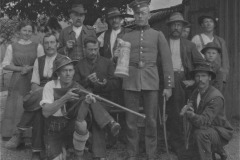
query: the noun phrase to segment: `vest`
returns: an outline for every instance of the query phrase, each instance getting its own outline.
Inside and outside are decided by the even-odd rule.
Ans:
[[[111,45],[110,40],[112,30],[110,29],[106,31],[104,37],[104,41],[103,52],[101,56],[105,57],[106,58],[110,58],[108,59],[112,58],[111,50],[111,46],[109,45]],[[125,34],[126,30],[125,28],[121,28],[121,32],[117,35],[117,38],[123,38],[121,37]],[[113,48],[113,51],[115,46],[116,46],[116,41],[115,44]]]

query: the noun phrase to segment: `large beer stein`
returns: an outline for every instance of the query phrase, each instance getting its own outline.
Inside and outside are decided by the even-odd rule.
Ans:
[[[131,43],[121,40],[123,39],[118,38],[117,41],[117,48],[114,52],[114,55],[118,57],[116,69],[114,73],[117,77],[122,77],[120,78],[128,77],[129,75],[129,61],[130,57]]]

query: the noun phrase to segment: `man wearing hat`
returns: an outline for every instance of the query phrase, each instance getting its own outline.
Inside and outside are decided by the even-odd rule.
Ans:
[[[87,12],[82,4],[75,4],[77,5],[73,5],[71,9],[69,11],[70,17],[73,22],[72,25],[67,27],[61,31],[59,38],[59,46],[58,51],[59,53],[70,57],[71,59],[78,60],[84,57],[83,44],[84,39],[89,36],[95,36],[96,38],[96,34],[95,31],[93,27],[83,25],[84,19],[85,19],[85,15]]]
[[[57,53],[57,46],[58,44],[56,36],[48,32],[43,38],[43,44],[45,55],[40,57],[36,59],[34,65],[32,78],[31,82],[32,84],[30,93],[24,97],[24,104],[23,102],[24,112],[22,116],[21,115],[20,123],[17,125],[18,131],[11,139],[6,145],[6,147],[12,149],[17,148],[19,144],[21,139],[21,135],[22,135],[24,131],[31,127],[33,128],[32,137],[32,160],[37,160],[40,156],[40,152],[44,150],[43,137],[43,122],[42,111],[39,103],[42,97],[42,90],[44,86],[48,81],[52,80],[52,68],[54,60],[63,56]]]
[[[129,77],[123,79],[124,100],[126,107],[135,111],[139,111],[140,101],[141,99],[146,116],[145,123],[145,146],[148,160],[156,159],[155,154],[157,146],[157,125],[158,101],[159,83],[164,83],[164,89],[162,95],[166,97],[166,99],[170,98],[174,82],[172,65],[171,54],[166,38],[161,31],[157,31],[150,28],[148,21],[150,17],[150,11],[149,6],[150,0],[136,0],[129,4],[129,7],[133,9],[136,25],[136,27],[129,32],[124,34],[122,37],[123,40],[131,43],[129,70]],[[135,160],[139,151],[139,139],[137,123],[139,119],[134,115],[126,113],[127,135],[127,151],[128,153],[127,160]],[[159,71],[164,76],[163,81],[159,81]]]
[[[45,117],[44,139],[47,157],[49,159],[62,159],[60,158],[66,159],[66,148],[67,148],[73,145],[75,152],[74,157],[78,160],[82,160],[86,141],[88,140],[89,134],[87,127],[90,123],[87,123],[86,119],[89,114],[91,109],[90,122],[94,120],[99,128],[103,129],[108,126],[112,133],[113,134],[118,133],[119,127],[111,124],[116,123],[114,120],[102,106],[92,95],[91,93],[86,96],[83,94],[81,94],[81,89],[86,90],[76,82],[72,80],[75,72],[74,66],[77,62],[76,60],[72,60],[68,57],[64,56],[54,61],[53,69],[53,74],[54,80],[50,81],[44,86],[42,99],[40,102],[42,109],[43,116]]]
[[[210,82],[215,79],[216,75],[212,69],[210,63],[204,63],[198,65],[194,70],[189,73],[193,76],[197,84],[197,88],[193,92],[191,96],[187,105],[182,109],[181,114],[186,116],[189,123],[190,123],[190,127],[189,134],[190,132],[189,141],[189,146],[187,150],[183,149],[180,156],[177,158],[180,160],[212,160],[212,154],[215,150],[220,151],[221,160],[226,160],[227,156],[224,150],[223,151],[223,146],[227,144],[232,137],[233,133],[233,129],[232,127],[226,118],[225,111],[224,98],[222,94],[215,88],[211,86]]]
[[[198,22],[201,27],[203,32],[194,36],[192,39],[192,43],[193,41],[196,45],[199,52],[201,53],[201,51],[207,43],[212,42],[216,43],[221,49],[222,50],[221,54],[217,57],[216,62],[217,63],[221,66],[221,69],[223,73],[223,79],[224,83],[226,83],[229,72],[229,65],[228,50],[226,44],[226,42],[220,37],[214,34],[214,31],[217,25],[217,21],[211,16],[205,15],[198,17]],[[204,56],[203,54],[202,56]]]
[[[221,55],[221,49],[218,45],[213,42],[209,42],[211,43],[206,44],[204,48],[201,51],[202,54],[204,55],[207,62],[211,63],[212,66],[214,71],[215,71],[216,75],[216,76],[215,80],[212,81],[212,85],[216,88],[221,92],[222,92],[223,86],[223,75],[221,70],[220,69],[220,65],[216,63],[216,60],[219,55],[220,53]]]
[[[106,15],[107,21],[109,25],[109,29],[103,33],[98,37],[98,39],[100,43],[100,47],[102,47],[101,52],[101,56],[111,59],[114,57],[114,53],[113,53],[115,48],[114,48],[116,44],[115,43],[117,38],[121,38],[123,34],[129,30],[130,29],[124,28],[122,26],[124,15],[120,13],[119,9],[115,7],[111,8],[109,8]]]
[[[190,41],[186,39],[181,37],[182,32],[184,26],[190,24],[186,21],[185,21],[181,13],[175,12],[170,15],[167,25],[169,29],[169,45],[171,52],[171,56],[173,64],[174,78],[175,86],[172,91],[172,96],[169,100],[167,104],[167,110],[168,118],[167,123],[168,129],[170,133],[169,140],[172,147],[177,153],[179,148],[181,148],[183,142],[182,125],[182,121],[179,115],[179,112],[186,102],[188,98],[187,93],[192,91],[191,87],[193,86],[194,82],[190,76],[188,72],[192,71],[196,63],[204,62],[204,60],[198,52],[195,45]]]

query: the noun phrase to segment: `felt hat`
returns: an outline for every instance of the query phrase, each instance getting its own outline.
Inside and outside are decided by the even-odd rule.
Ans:
[[[110,8],[107,10],[106,18],[109,19],[116,17],[122,17],[123,19],[124,15],[122,14],[121,13],[118,8],[114,7]]]
[[[221,53],[221,49],[217,44],[213,42],[208,42],[210,43],[207,43],[203,49],[201,51],[202,54],[205,54],[207,50],[211,48],[211,49],[215,49],[219,52],[217,53]]]
[[[205,62],[197,64],[196,68],[194,70],[190,71],[190,75],[193,77],[194,77],[196,73],[201,72],[207,72],[211,75],[212,79],[212,80],[216,78],[216,74],[215,71],[214,71],[212,66],[211,63]]]
[[[68,57],[67,56],[63,56],[59,58],[54,60],[53,65],[53,73],[52,75],[53,79],[57,77],[57,76],[56,72],[62,67],[67,65],[70,64],[76,65],[78,61],[79,60],[72,60]]]
[[[73,5],[72,6],[72,7],[69,11],[69,13],[75,12],[76,13],[82,14],[86,14],[87,12],[82,4],[75,4]]]
[[[216,19],[211,16],[207,15],[201,15],[203,16],[198,17],[198,22],[201,27],[201,23],[202,24],[204,19],[206,18],[211,19],[214,21],[216,27],[217,23]]]
[[[189,22],[185,21],[181,13],[179,12],[175,12],[171,14],[168,21],[167,20],[167,25],[169,25],[174,22],[182,22],[184,26],[189,25]]]

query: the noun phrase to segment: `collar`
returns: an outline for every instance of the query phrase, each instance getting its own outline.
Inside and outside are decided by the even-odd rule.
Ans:
[[[52,56],[47,56],[46,54],[46,59],[50,59],[54,60],[57,56],[57,52],[56,54]]]
[[[84,26],[77,27],[73,26],[72,29],[73,27],[73,31],[76,30],[82,30],[82,27]]]
[[[201,91],[198,89],[198,94],[199,92],[202,98],[205,94],[206,94],[210,87],[210,84],[206,89]]]
[[[121,27],[120,29],[114,30],[112,28],[112,32],[119,33],[121,32]]]
[[[86,61],[90,64],[92,65],[97,63],[99,61],[100,57],[99,54],[96,59],[93,61],[91,61],[86,58]]]
[[[73,26],[69,26],[68,31],[69,34],[71,34],[71,32],[74,32],[73,27],[75,26],[71,25]],[[81,27],[82,28],[82,32],[85,32],[86,28],[83,24]],[[77,28],[76,26],[75,28]],[[79,26],[79,28],[80,28],[80,27]]]
[[[136,30],[146,30],[150,28],[150,25],[145,25],[147,26],[136,26]]]
[[[21,39],[17,42],[21,44],[29,44],[33,42],[31,40],[27,40]]]

